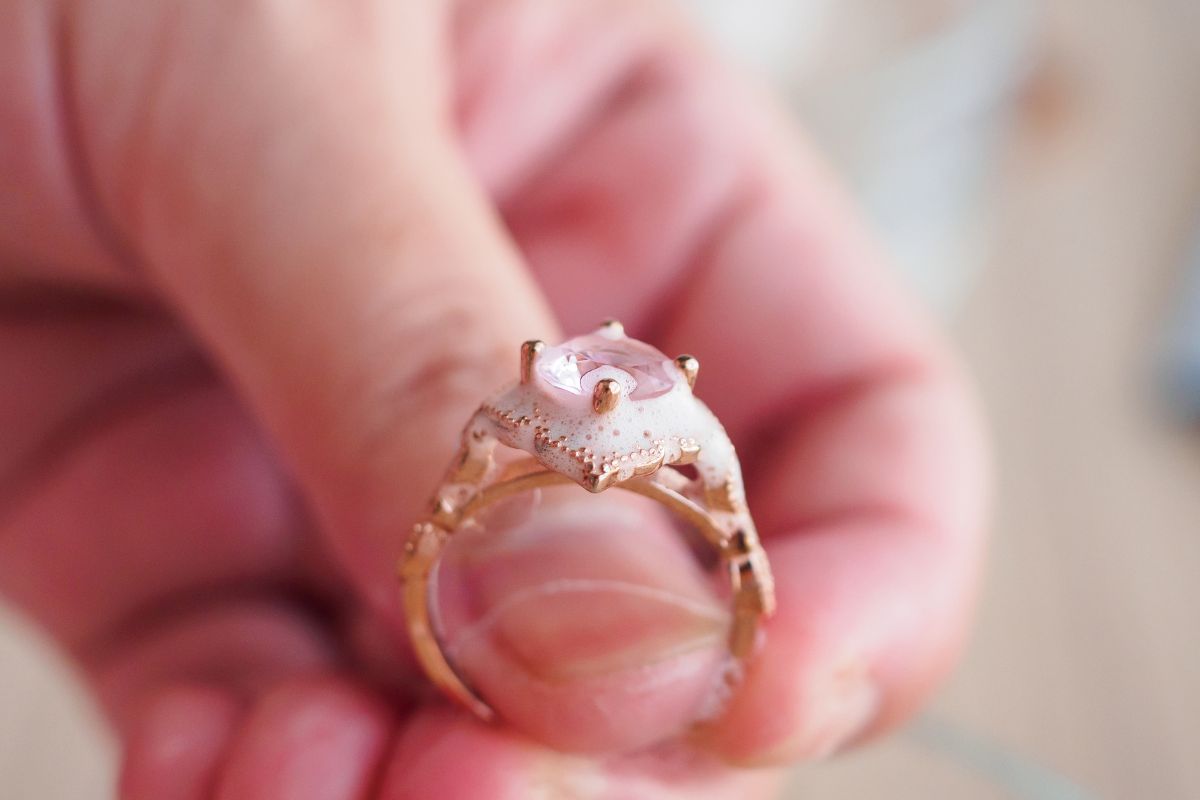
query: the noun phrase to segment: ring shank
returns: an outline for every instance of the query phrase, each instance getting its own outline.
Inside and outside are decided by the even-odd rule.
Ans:
[[[485,721],[494,718],[494,711],[471,688],[466,678],[458,673],[446,657],[431,611],[433,576],[447,541],[457,528],[493,504],[511,496],[538,488],[575,483],[568,477],[548,469],[534,469],[500,480],[475,494],[457,511],[438,514],[415,527],[400,565],[409,635],[418,659],[434,684]],[[653,475],[625,480],[613,485],[657,502],[685,522],[695,527],[727,566],[732,592],[733,617],[728,636],[728,647],[734,658],[745,659],[753,652],[761,619],[773,612],[773,587],[768,564],[748,516],[731,534],[728,524],[722,525],[713,512]],[[681,474],[671,470],[682,482],[687,483]]]

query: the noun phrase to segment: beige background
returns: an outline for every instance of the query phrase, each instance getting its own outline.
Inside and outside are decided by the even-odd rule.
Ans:
[[[1038,769],[1064,774],[1099,798],[1200,799],[1200,434],[1159,420],[1151,381],[1156,338],[1191,227],[1200,213],[1200,15],[1181,0],[1107,3],[1055,0],[1050,3],[1043,64],[1025,104],[1025,121],[1006,158],[996,254],[954,332],[977,373],[995,430],[1001,479],[995,536],[978,626],[963,666],[932,709],[928,726],[856,755],[796,772],[791,797],[837,799],[996,798],[1012,796],[978,771],[994,770],[1052,799],[1073,796]],[[97,800],[111,796],[112,751],[65,672],[9,615],[0,614],[0,800]]]
[[[977,375],[992,422],[1001,475],[996,528],[977,629],[965,662],[932,711],[936,717],[1072,777],[1099,797],[1138,800],[1200,799],[1200,428],[1182,429],[1160,419],[1153,383],[1157,337],[1192,232],[1200,225],[1200,8],[1182,2],[1102,3],[1074,0],[1048,3],[1047,56],[1026,102],[1026,119],[1005,168],[997,252],[954,331]],[[872,751],[799,774],[796,798],[978,798],[1007,797],[907,736]]]

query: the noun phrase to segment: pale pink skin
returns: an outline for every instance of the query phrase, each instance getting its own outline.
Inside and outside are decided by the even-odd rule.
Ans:
[[[76,657],[125,740],[124,798],[516,798],[550,774],[614,797],[751,797],[769,792],[771,776],[721,764],[786,764],[881,732],[910,714],[956,653],[978,558],[985,485],[977,424],[955,368],[888,282],[886,269],[822,167],[773,111],[713,62],[670,14],[642,0],[276,3],[13,0],[0,11],[0,588]],[[779,583],[779,608],[761,653],[722,721],[697,740],[612,755],[686,726],[677,704],[638,710],[638,725],[625,730],[618,696],[607,728],[548,726],[556,709],[530,702],[514,727],[487,728],[429,698],[405,648],[392,568],[401,533],[418,514],[479,397],[513,377],[519,341],[584,331],[608,315],[670,354],[693,352],[703,363],[699,389],[741,451],[751,501]],[[521,685],[498,663],[489,680],[520,699]],[[684,672],[664,697],[695,690],[708,675]],[[553,746],[609,754],[563,760]]]

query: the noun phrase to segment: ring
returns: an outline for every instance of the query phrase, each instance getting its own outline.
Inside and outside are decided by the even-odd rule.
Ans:
[[[431,591],[438,562],[448,540],[489,506],[520,493],[548,486],[575,483],[594,493],[615,487],[653,499],[696,529],[727,567],[734,611],[727,643],[732,656],[742,662],[755,651],[760,622],[774,612],[774,587],[769,565],[746,504],[740,466],[731,441],[713,413],[692,394],[700,363],[686,354],[672,360],[648,344],[626,336],[620,322],[609,321],[593,332],[553,347],[536,340],[521,345],[519,381],[486,400],[464,428],[461,446],[433,499],[428,517],[415,525],[405,545],[400,568],[408,630],[417,658],[433,685],[483,719],[491,720],[496,714],[449,662],[441,643]],[[518,459],[496,459],[499,445],[526,455]]]

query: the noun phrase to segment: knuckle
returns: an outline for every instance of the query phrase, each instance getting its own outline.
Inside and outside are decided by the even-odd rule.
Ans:
[[[444,285],[407,302],[392,303],[371,328],[380,332],[368,349],[377,349],[360,362],[366,371],[348,382],[348,404],[358,410],[354,419],[357,456],[368,463],[396,459],[399,452],[403,458],[447,457],[459,430],[484,395],[497,387],[515,371],[515,345],[510,346],[482,298]]]

